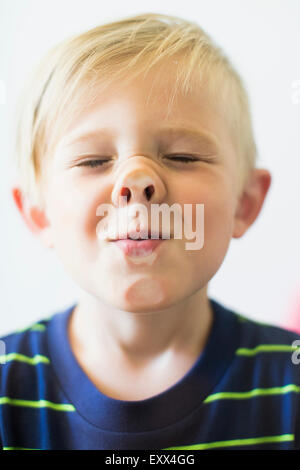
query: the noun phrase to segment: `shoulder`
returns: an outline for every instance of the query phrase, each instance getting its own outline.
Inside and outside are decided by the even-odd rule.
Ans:
[[[40,368],[47,367],[50,361],[47,355],[44,338],[49,319],[43,319],[29,325],[28,327],[21,330],[17,330],[4,336],[0,336],[0,441],[4,440],[3,439],[5,424],[11,420],[10,408],[14,409],[26,400],[34,400],[37,394],[38,385],[44,380],[46,371]]]
[[[297,387],[297,391],[300,391],[300,335],[298,333],[273,324],[260,322],[243,315],[241,313],[233,311],[235,317],[238,324],[239,334],[239,345],[235,352],[236,358],[239,359],[246,368],[250,367],[255,369],[258,373],[264,375],[266,381],[271,378],[279,383],[281,378],[286,383],[292,383]]]
[[[52,365],[49,344],[49,340],[52,330],[54,346],[57,347],[57,334],[60,330],[62,313],[68,314],[69,310],[56,312],[46,318],[42,318],[24,328],[0,337],[0,449],[5,435],[6,442],[17,436],[22,436],[23,431],[28,436],[28,425],[23,429],[24,423],[32,422],[32,429],[39,429],[38,418],[33,409],[49,407],[56,409],[57,403],[60,403],[62,394],[55,376]]]
[[[219,333],[222,337],[226,338],[226,342],[233,352],[234,363],[232,371],[239,376],[241,380],[247,375],[258,378],[260,382],[266,385],[289,381],[300,386],[300,336],[298,333],[273,324],[260,322],[250,318],[239,311],[213,301],[213,304],[220,320],[221,327]]]
[[[16,330],[6,335],[0,337],[1,344],[0,353],[0,364],[6,364],[14,360],[18,354],[26,356],[28,354],[34,353],[38,352],[42,345],[42,333],[46,332],[47,325],[51,318],[45,318],[30,324],[25,328],[18,330]]]
[[[235,330],[238,334],[240,343],[250,346],[255,346],[260,342],[269,346],[273,345],[283,345],[292,346],[293,341],[300,340],[300,334],[294,331],[273,324],[255,320],[244,314],[241,311],[231,308],[211,299],[214,310],[219,314],[222,321],[222,326],[225,328],[226,324],[235,325]]]
[[[284,345],[293,347],[292,342],[300,340],[300,334],[294,331],[278,326],[274,324],[262,322],[252,319],[236,311],[232,311],[232,312],[240,326],[241,336],[245,342],[252,345],[252,342],[261,341],[269,346],[269,350],[272,344],[277,345]]]
[[[60,312],[55,312],[49,316],[41,319],[30,324],[25,328],[14,331],[6,335],[0,337],[0,400],[4,401],[8,390],[17,396],[19,392],[25,388],[27,384],[37,383],[44,374],[44,368],[50,366],[50,360],[48,352],[47,331],[51,323]]]

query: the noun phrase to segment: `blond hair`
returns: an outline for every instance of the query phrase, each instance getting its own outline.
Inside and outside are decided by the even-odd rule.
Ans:
[[[85,107],[96,98],[95,94],[101,84],[122,83],[132,80],[139,73],[146,73],[157,63],[163,63],[170,58],[178,64],[173,95],[170,100],[171,104],[178,90],[185,94],[190,92],[194,84],[199,84],[208,76],[207,91],[218,96],[218,100],[223,100],[228,116],[226,120],[234,141],[240,178],[239,186],[241,190],[250,171],[255,165],[257,153],[252,128],[248,98],[243,81],[222,51],[199,25],[181,18],[163,14],[147,13],[100,25],[81,34],[72,36],[61,42],[50,50],[38,65],[29,79],[20,98],[17,120],[15,154],[21,189],[31,200],[40,206],[41,200],[40,184],[43,159],[48,155],[68,122],[80,111],[80,104],[84,96]]]

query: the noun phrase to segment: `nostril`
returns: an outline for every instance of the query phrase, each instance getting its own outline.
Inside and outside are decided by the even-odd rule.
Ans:
[[[150,200],[151,197],[154,192],[154,187],[152,184],[150,185],[146,188],[145,189],[144,191],[146,195],[147,200]]]
[[[124,195],[127,199],[127,202],[129,202],[131,196],[130,191],[128,188],[124,187],[121,190],[121,196],[124,197]]]

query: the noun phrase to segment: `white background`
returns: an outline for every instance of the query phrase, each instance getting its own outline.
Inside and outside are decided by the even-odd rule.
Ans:
[[[0,249],[1,262],[0,273],[1,298],[0,319],[0,335],[28,326],[32,322],[62,310],[77,300],[78,288],[68,276],[53,251],[45,249],[36,237],[29,232],[13,203],[11,189],[13,179],[12,154],[14,131],[15,104],[24,82],[32,67],[52,45],[75,33],[80,33],[101,23],[140,13],[151,12],[171,14],[195,21],[206,30],[225,51],[244,79],[250,98],[255,135],[259,153],[258,166],[268,168],[274,178],[261,213],[253,225],[241,239],[233,239],[223,264],[210,283],[209,296],[253,319],[285,326],[294,310],[300,291],[299,257],[300,229],[299,217],[300,186],[300,2],[296,0],[191,0],[111,1],[84,0],[0,0],[0,185],[1,191],[0,206],[1,216]]]

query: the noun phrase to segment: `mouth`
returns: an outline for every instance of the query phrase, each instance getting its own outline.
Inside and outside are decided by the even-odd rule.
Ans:
[[[161,244],[167,240],[162,239],[141,239],[137,240],[127,239],[122,239],[114,240],[114,244],[123,251],[124,254],[133,257],[143,257],[148,256]]]
[[[152,254],[166,239],[170,239],[171,235],[166,236],[161,232],[153,234],[153,236],[151,239],[151,231],[145,232],[141,231],[138,235],[136,232],[127,233],[127,236],[122,238],[112,239],[110,241],[121,250],[127,256],[135,258],[141,258],[146,257]]]
[[[112,242],[121,241],[132,241],[136,242],[155,241],[169,239],[171,238],[171,235],[166,236],[166,234],[162,234],[161,232],[153,234],[153,238],[151,235],[152,235],[151,231],[145,232],[140,232],[137,237],[137,233],[135,232],[128,233],[127,235],[114,239],[110,239],[108,240]]]

